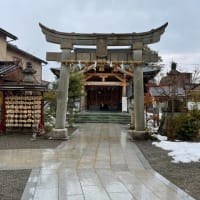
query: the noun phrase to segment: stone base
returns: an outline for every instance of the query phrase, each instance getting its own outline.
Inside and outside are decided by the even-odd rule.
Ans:
[[[132,130],[128,130],[128,133],[131,139],[134,140],[147,140],[149,137],[149,133],[146,131],[140,131]]]
[[[68,138],[68,131],[65,127],[65,129],[59,129],[53,128],[55,129],[52,129],[51,133],[48,135],[50,136],[49,139],[62,139],[67,140]]]

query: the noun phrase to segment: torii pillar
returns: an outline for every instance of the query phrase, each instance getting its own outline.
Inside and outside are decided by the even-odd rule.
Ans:
[[[58,83],[57,101],[56,112],[56,118],[55,129],[54,127],[50,134],[50,135],[52,138],[53,139],[67,139],[68,137],[68,131],[66,127],[65,129],[66,114],[67,110],[68,96],[69,80],[70,76],[70,66],[64,62],[70,53],[71,50],[69,49],[63,49],[61,55],[61,64],[60,77]]]
[[[144,47],[142,42],[135,42],[137,43],[133,43],[133,59],[136,64],[134,66],[134,75],[133,79],[134,87],[134,102],[135,126],[135,130],[133,130],[131,134],[133,139],[145,139],[146,135],[145,127],[144,122],[144,93],[143,74],[143,68],[142,64],[143,59],[142,54],[143,56],[143,49]],[[138,61],[138,65],[137,63]]]

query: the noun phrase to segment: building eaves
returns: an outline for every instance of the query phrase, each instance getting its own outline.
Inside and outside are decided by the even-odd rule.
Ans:
[[[148,76],[149,75],[153,77],[154,77],[160,72],[160,68],[158,67],[151,66],[147,66],[143,68],[143,70],[144,76]],[[50,69],[53,74],[57,76],[55,77],[59,77],[60,75],[60,68],[52,68]],[[117,69],[121,71],[119,72],[125,73],[127,72],[126,69],[123,69],[119,68]],[[131,77],[133,76],[132,73],[133,72],[128,72]],[[126,66],[129,67],[129,65]]]
[[[10,83],[6,82],[8,83],[0,83],[0,89],[1,91],[6,90],[4,91],[13,90],[25,90],[36,91],[34,90],[42,91],[46,91],[47,89],[47,85],[39,84],[28,84],[24,83],[8,82]]]
[[[1,28],[0,29],[0,33],[10,38],[10,39],[17,40],[18,38],[14,35]]]

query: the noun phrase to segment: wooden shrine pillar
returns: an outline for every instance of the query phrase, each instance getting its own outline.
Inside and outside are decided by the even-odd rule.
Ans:
[[[127,112],[127,107],[128,109],[127,102],[126,89],[126,82],[123,82],[122,89],[122,112]]]

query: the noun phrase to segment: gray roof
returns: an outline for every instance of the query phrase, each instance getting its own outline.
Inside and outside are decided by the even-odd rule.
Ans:
[[[9,72],[14,70],[18,68],[20,66],[15,62],[0,62],[0,76],[2,77],[3,76]]]
[[[172,88],[173,90],[172,86],[154,86],[149,88],[149,93],[150,91],[151,96],[156,97],[163,97],[172,96]],[[183,88],[179,87],[177,88],[176,89],[175,95],[178,96],[185,96],[185,90]]]

